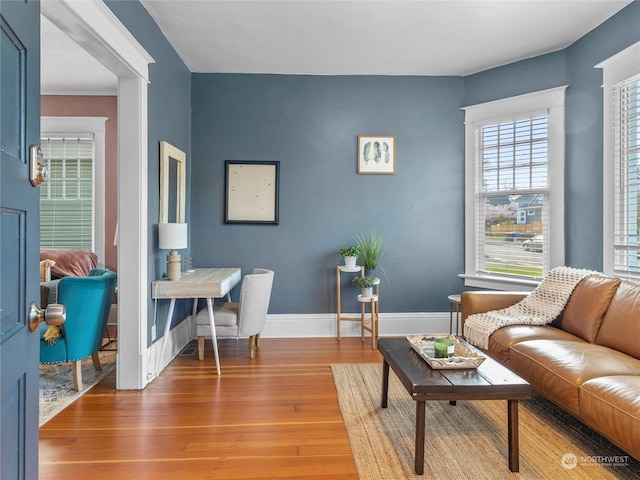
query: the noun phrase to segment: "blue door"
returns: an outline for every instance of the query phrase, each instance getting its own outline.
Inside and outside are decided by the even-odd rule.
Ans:
[[[40,103],[40,33],[40,2],[32,0],[0,0],[0,241],[0,454],[1,476],[3,480],[24,479],[38,479],[38,437],[39,341],[36,333],[32,333],[28,327],[28,306],[33,301],[39,302],[39,190],[30,183],[29,166],[29,145],[39,143]]]

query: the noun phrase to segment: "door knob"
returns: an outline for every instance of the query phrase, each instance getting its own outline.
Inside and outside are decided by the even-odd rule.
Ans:
[[[49,326],[58,326],[65,322],[66,318],[66,307],[61,304],[49,304],[45,309],[41,309],[35,301],[30,304],[28,315],[29,323],[29,328],[31,332],[35,332],[38,328],[39,324],[44,321]]]

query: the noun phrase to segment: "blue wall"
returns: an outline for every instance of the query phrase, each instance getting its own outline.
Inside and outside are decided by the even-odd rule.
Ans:
[[[148,106],[148,259],[149,297],[148,319],[153,319],[153,304],[151,300],[151,281],[161,277],[166,273],[166,250],[158,251],[157,225],[159,221],[159,203],[160,141],[166,141],[185,152],[190,159],[191,141],[191,74],[152,18],[140,2],[106,0],[106,4],[153,58],[156,62],[149,65]],[[156,314],[158,319],[158,332],[162,332],[168,308],[168,302],[159,302]],[[174,318],[181,319],[190,314],[190,304],[186,300],[178,302]],[[190,166],[187,161],[187,179],[190,174]],[[187,222],[190,208],[187,204]],[[149,320],[149,344],[151,324]],[[188,255],[187,251],[182,251],[183,255]],[[187,184],[187,196],[190,188]]]
[[[602,269],[602,71],[593,68],[595,64],[640,39],[640,4],[635,2],[569,48],[465,77],[340,77],[259,75],[194,74],[192,85],[192,253],[197,265],[241,266],[245,273],[258,265],[276,270],[271,313],[323,313],[335,311],[335,265],[340,261],[336,250],[350,243],[355,233],[374,230],[385,236],[382,312],[440,311],[448,309],[447,295],[463,289],[459,275],[464,269],[464,133],[461,107],[568,84],[566,118],[566,257],[568,266]],[[277,160],[281,161],[280,226],[227,225],[223,224],[224,164],[224,160]],[[394,134],[397,142],[397,168],[395,176],[357,175],[355,155],[358,134]]]
[[[640,2],[636,1],[563,51],[541,56],[484,72],[465,78],[465,106],[559,86],[567,85],[566,97],[565,146],[565,264],[575,267],[602,270],[603,200],[602,194],[603,156],[603,111],[602,70],[594,67],[600,62],[640,40]]]
[[[192,252],[197,266],[241,266],[245,274],[255,267],[271,268],[276,272],[270,313],[323,313],[335,311],[335,266],[341,262],[337,249],[352,244],[354,234],[375,231],[383,235],[385,252],[381,261],[384,297],[381,311],[430,311],[447,309],[447,295],[459,291],[463,285],[457,276],[463,269],[463,112],[463,78],[442,77],[310,76],[193,74],[192,93]],[[224,160],[280,160],[280,225],[224,225]],[[356,161],[357,136],[386,133],[396,136],[396,175],[358,175]],[[350,281],[351,276],[344,275],[343,284]]]
[[[601,27],[594,30],[567,49],[567,61],[570,86],[567,90],[566,149],[566,197],[565,231],[567,247],[567,264],[602,270],[603,200],[602,186],[603,166],[603,80],[602,69],[593,67],[604,60],[640,40],[640,2],[636,1],[612,18]]]
[[[164,274],[164,253],[157,250],[159,140],[166,140],[187,152],[190,180],[188,210],[191,250],[196,266],[240,266],[245,273],[258,266],[276,270],[271,313],[325,313],[335,311],[335,267],[340,261],[336,250],[352,243],[354,234],[375,231],[385,235],[382,312],[447,311],[447,295],[461,290],[464,255],[464,131],[461,107],[567,84],[566,237],[567,265],[602,269],[602,72],[592,67],[602,60],[640,39],[640,5],[637,1],[565,50],[464,77],[291,76],[281,75],[190,74],[140,3],[107,1],[112,10],[157,61],[150,68],[149,115],[149,279]],[[224,225],[224,160],[280,160],[280,225]],[[357,175],[356,166],[357,135],[388,134],[397,136],[397,165],[395,175]],[[175,318],[189,314],[187,306]]]

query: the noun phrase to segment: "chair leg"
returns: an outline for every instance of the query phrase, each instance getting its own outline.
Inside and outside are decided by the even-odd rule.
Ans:
[[[256,335],[253,335],[249,337],[248,351],[249,358],[252,359],[254,358],[254,353],[256,342]]]
[[[94,367],[96,370],[97,371],[101,371],[102,369],[101,364],[99,358],[98,351],[97,351],[92,354],[92,359]]]
[[[198,357],[200,361],[204,360],[204,344],[205,340],[204,336],[199,336],[197,337],[198,351]]]
[[[73,380],[76,391],[80,392],[81,391],[83,390],[83,387],[81,371],[81,361],[73,361],[72,369],[73,375]]]
[[[260,346],[260,333],[256,334],[256,348],[259,348]]]

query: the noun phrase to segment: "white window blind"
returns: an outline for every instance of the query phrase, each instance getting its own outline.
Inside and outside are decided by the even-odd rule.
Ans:
[[[527,290],[535,287],[543,276],[553,267],[564,264],[564,123],[565,85],[549,89],[464,107],[465,113],[465,271],[462,275],[466,286],[503,290]]]
[[[614,159],[614,237],[613,244],[614,252],[613,263],[614,273],[618,276],[629,278],[640,278],[640,251],[639,238],[640,212],[638,208],[640,201],[640,175],[639,171],[640,155],[640,74],[619,83],[612,89],[613,97],[613,137]]]
[[[548,145],[549,139],[548,118],[545,114],[478,126],[476,133],[476,239],[476,270],[481,273],[540,279],[548,270],[549,264],[545,232],[548,221]]]
[[[94,250],[94,141],[92,137],[85,138],[41,138],[44,163],[49,172],[49,178],[40,188],[40,228],[41,238],[40,245],[42,249],[71,249]]]

